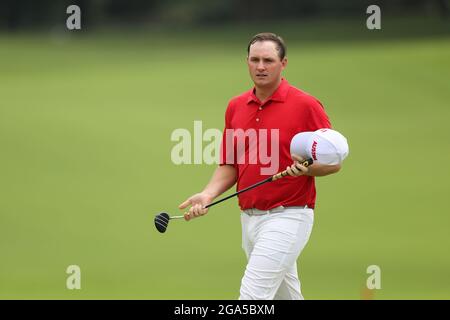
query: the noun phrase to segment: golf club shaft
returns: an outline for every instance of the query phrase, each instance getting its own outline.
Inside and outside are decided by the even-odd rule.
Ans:
[[[211,207],[224,201],[228,199],[238,195],[242,193],[255,188],[263,184],[277,180],[288,175],[288,174],[287,170],[285,170],[250,186],[223,198],[212,203],[204,207],[205,209]],[[304,166],[307,167],[313,163],[313,159],[308,159],[300,163]]]
[[[171,221],[173,219],[182,219],[185,217],[183,216],[170,216]]]

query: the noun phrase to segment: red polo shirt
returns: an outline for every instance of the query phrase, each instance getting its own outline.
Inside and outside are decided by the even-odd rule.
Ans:
[[[275,173],[284,170],[293,163],[290,154],[290,142],[295,134],[305,131],[314,131],[321,128],[331,128],[331,125],[322,105],[316,98],[290,85],[286,80],[282,79],[281,83],[272,96],[263,103],[254,95],[254,88],[234,98],[229,102],[225,116],[225,128],[221,148],[221,165],[230,164],[237,169],[237,191],[245,188],[270,176],[272,174],[262,174],[261,169],[273,166],[277,157],[279,165]],[[268,210],[280,206],[300,206],[307,205],[314,209],[316,196],[315,183],[314,177],[305,176],[297,177],[288,176],[281,179],[263,185],[239,195],[239,205],[242,210],[253,208]],[[249,143],[250,139],[245,139],[245,146],[241,153],[237,148],[237,142],[227,144],[225,136],[227,129],[241,129],[245,132],[257,133],[258,147],[264,138],[268,142],[267,151],[264,153],[272,159],[273,163],[268,163],[267,158],[253,157]],[[273,140],[277,138],[277,133],[274,129],[278,129],[279,145],[277,155],[272,156],[270,152]],[[245,154],[245,158],[236,159],[239,154]]]

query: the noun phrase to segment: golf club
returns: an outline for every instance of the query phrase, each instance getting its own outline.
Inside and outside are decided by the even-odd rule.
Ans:
[[[250,186],[216,201],[209,204],[204,207],[205,209],[213,206],[242,193],[255,188],[263,184],[270,182],[275,181],[288,175],[287,170],[285,170],[279,173],[278,173]],[[154,221],[156,229],[161,233],[164,233],[167,229],[169,221],[173,219],[183,219],[185,216],[169,216],[169,214],[165,212],[161,212],[155,216]],[[300,164],[306,167],[310,166],[313,162],[312,158],[305,160]]]

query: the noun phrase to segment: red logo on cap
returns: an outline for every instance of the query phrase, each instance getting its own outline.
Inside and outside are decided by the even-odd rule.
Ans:
[[[317,141],[314,141],[312,145],[312,154],[313,160],[317,160],[316,153],[316,151]]]

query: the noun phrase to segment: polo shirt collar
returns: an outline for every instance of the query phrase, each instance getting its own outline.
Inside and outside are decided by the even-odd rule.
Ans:
[[[271,101],[285,102],[289,88],[289,84],[287,80],[283,78],[282,78],[279,86],[272,95],[272,96],[267,99],[266,102]],[[260,103],[259,99],[256,97],[255,92],[255,86],[250,92],[250,94],[247,100],[247,104],[248,104],[252,101],[259,103]]]

